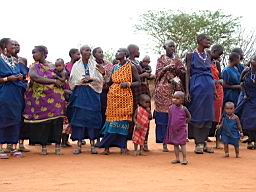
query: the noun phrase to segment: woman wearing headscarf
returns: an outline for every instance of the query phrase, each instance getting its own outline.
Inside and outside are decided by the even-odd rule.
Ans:
[[[168,110],[172,103],[172,96],[174,92],[180,90],[184,90],[184,86],[185,73],[185,69],[180,59],[175,52],[175,44],[171,41],[167,41],[163,46],[166,52],[165,54],[160,56],[160,57],[157,61],[156,73],[155,78],[156,78],[155,97],[155,112],[154,112],[156,127],[156,143],[163,143],[167,131],[168,117]],[[163,152],[168,152],[167,144],[163,144]]]
[[[108,88],[107,84],[110,80],[113,68],[114,67],[113,64],[110,63],[104,59],[104,55],[103,51],[101,47],[97,47],[95,48],[94,48],[93,52],[92,52],[96,62],[97,62],[97,65],[101,65],[105,70],[104,78],[104,82],[102,92],[100,95],[101,100],[101,104],[102,122],[101,127],[103,127],[105,123],[106,119],[106,115],[105,114],[107,106],[107,98]]]
[[[105,155],[109,154],[109,147],[117,147],[121,148],[122,154],[126,154],[127,142],[127,138],[128,134],[129,124],[132,120],[133,110],[133,96],[131,88],[133,86],[140,82],[139,76],[136,68],[128,59],[129,54],[127,49],[122,48],[117,51],[116,55],[116,59],[119,60],[119,64],[115,65],[111,76],[109,92],[108,91],[107,100],[106,121],[103,128],[104,132],[104,136],[100,143],[96,145],[101,148],[105,148]]]
[[[32,52],[35,62],[30,69],[29,74],[31,81],[28,89],[25,94],[25,100],[24,121],[29,127],[29,136],[30,144],[40,144],[42,147],[41,155],[48,155],[46,147],[47,143],[55,143],[55,155],[61,155],[60,142],[61,144],[61,135],[63,127],[64,110],[65,106],[64,90],[61,88],[62,82],[56,79],[55,78],[55,73],[51,67],[50,63],[45,60],[48,53],[47,47],[43,46],[35,46]]]
[[[204,152],[213,153],[212,149],[207,147],[207,140],[210,129],[214,120],[214,105],[215,87],[215,83],[211,71],[211,59],[209,55],[205,50],[211,46],[210,40],[206,34],[199,34],[197,37],[197,43],[198,45],[194,52],[187,54],[186,61],[187,68],[186,81],[186,98],[189,103],[188,108],[192,116],[191,122],[189,124],[189,136],[195,138],[195,154],[203,154]]]
[[[15,52],[15,48],[14,44],[10,38],[5,38],[0,40],[0,47],[3,52],[0,57],[0,123],[1,121],[0,128],[0,158],[8,158],[8,155],[4,153],[2,146],[4,144],[10,144],[14,145],[14,149],[11,151],[14,156],[17,152],[15,149],[19,139],[20,129],[22,125],[22,114],[24,106],[24,92],[26,88],[26,84],[22,82],[24,77],[21,73],[21,68],[15,62],[15,58],[12,56]]]
[[[100,93],[102,92],[103,84],[103,76],[106,72],[102,66],[96,66],[97,64],[91,56],[91,47],[85,45],[80,48],[81,55],[81,59],[75,63],[72,69],[70,77],[70,86],[73,91],[70,97],[68,109],[68,115],[69,121],[71,125],[72,130],[71,139],[77,141],[77,147],[74,151],[74,154],[78,155],[82,152],[81,149],[83,139],[90,139],[91,147],[91,153],[96,154],[97,152],[95,148],[95,141],[99,136],[101,128],[101,120],[102,122],[101,110]]]

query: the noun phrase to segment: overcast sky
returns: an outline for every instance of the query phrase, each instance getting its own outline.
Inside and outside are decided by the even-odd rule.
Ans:
[[[30,62],[32,61],[31,51],[34,45],[44,45],[48,47],[49,51],[48,60],[53,61],[57,58],[61,57],[68,61],[68,52],[70,48],[77,48],[82,44],[88,44],[92,46],[100,46],[104,49],[112,49],[116,50],[120,47],[126,47],[129,43],[134,43],[139,45],[141,49],[141,57],[146,54],[151,55],[150,49],[145,49],[148,47],[149,40],[147,36],[135,32],[133,25],[137,24],[138,16],[149,9],[160,9],[164,8],[178,10],[195,10],[204,9],[212,10],[223,9],[225,13],[243,17],[242,22],[247,28],[255,28],[255,7],[252,5],[253,1],[245,0],[237,4],[235,1],[215,0],[129,0],[125,1],[119,0],[96,0],[91,1],[87,0],[0,0],[1,16],[0,38],[7,37],[18,40],[21,46],[21,51],[20,56],[27,57]],[[155,57],[153,55],[152,62],[154,63]]]

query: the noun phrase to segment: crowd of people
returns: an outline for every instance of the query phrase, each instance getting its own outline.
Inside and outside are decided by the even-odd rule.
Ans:
[[[209,137],[216,136],[216,147],[220,148],[220,141],[224,144],[225,157],[229,157],[229,143],[235,147],[236,157],[239,157],[239,145],[240,139],[244,134],[248,136],[248,149],[256,149],[256,57],[252,58],[247,65],[242,64],[244,57],[243,51],[239,48],[233,49],[229,56],[229,60],[225,68],[220,67],[224,48],[219,44],[212,45],[209,37],[205,34],[199,34],[196,39],[197,45],[194,51],[187,54],[183,62],[177,54],[175,42],[167,41],[163,46],[165,53],[157,59],[156,74],[152,74],[149,56],[145,56],[141,62],[136,59],[140,57],[139,47],[133,44],[118,50],[114,62],[105,60],[103,50],[99,47],[92,49],[86,45],[82,46],[80,50],[72,48],[69,52],[70,62],[66,63],[59,57],[54,63],[47,61],[48,49],[44,46],[35,46],[32,52],[34,62],[28,67],[26,59],[19,56],[20,46],[18,42],[9,38],[4,38],[0,40],[0,140],[0,156],[3,160],[12,156],[22,156],[23,152],[30,152],[24,145],[24,140],[29,140],[30,145],[41,145],[41,155],[48,155],[47,145],[55,143],[55,155],[61,155],[61,147],[70,147],[69,138],[77,143],[73,152],[76,155],[80,154],[87,138],[90,142],[91,154],[97,154],[97,148],[104,148],[104,155],[110,155],[110,147],[119,147],[123,156],[128,153],[127,144],[128,140],[133,140],[135,155],[142,155],[149,150],[148,139],[150,120],[154,119],[156,126],[156,142],[163,144],[163,152],[169,152],[168,144],[173,144],[176,158],[172,163],[187,164],[186,153],[186,144],[190,138],[195,140],[195,154],[211,153],[215,152],[207,144]],[[153,81],[156,86],[152,95],[149,88],[149,81]],[[153,99],[155,108],[150,107]],[[179,152],[183,153],[180,161]]]

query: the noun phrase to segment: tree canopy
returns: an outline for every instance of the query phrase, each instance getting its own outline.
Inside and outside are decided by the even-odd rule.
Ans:
[[[179,55],[184,56],[186,52],[193,50],[196,46],[195,37],[200,33],[204,33],[208,34],[212,41],[212,42],[221,44],[225,49],[226,53],[230,51],[232,47],[238,43],[238,35],[237,31],[240,26],[240,17],[234,17],[231,15],[227,15],[219,10],[214,12],[208,11],[200,11],[196,12],[188,13],[181,11],[165,10],[157,11],[153,11],[151,10],[146,12],[140,16],[139,23],[135,27],[137,30],[146,32],[146,34],[150,35],[155,40],[156,44],[155,50],[160,53],[160,47],[168,40],[173,40],[177,45],[177,51]]]

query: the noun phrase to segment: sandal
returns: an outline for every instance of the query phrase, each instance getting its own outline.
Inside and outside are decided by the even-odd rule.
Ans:
[[[124,156],[128,155],[128,153],[127,149],[121,149],[121,155],[125,155]]]
[[[204,153],[203,146],[202,144],[197,144],[199,145],[196,145],[194,152],[197,154],[203,154]]]
[[[145,154],[141,151],[139,151],[139,156],[146,156],[146,154]]]
[[[9,144],[8,143],[6,149],[4,149],[4,153],[11,153],[11,151],[15,150],[11,147],[13,146]]]
[[[4,153],[0,153],[0,159],[9,159],[9,158],[8,154]]]
[[[20,147],[18,149],[19,152],[30,152],[30,150],[25,148],[24,146]]]
[[[255,148],[255,146],[253,142],[250,142],[249,144],[248,142],[247,149],[252,150],[256,149]]]
[[[76,148],[73,152],[74,155],[78,155],[82,152],[81,149],[82,148]]]
[[[91,154],[98,154],[98,152],[97,152],[95,147],[91,147]]]
[[[229,153],[225,153],[224,157],[227,158],[229,157]]]
[[[64,154],[61,153],[61,148],[59,147],[57,148],[55,148],[55,155],[59,156]]]
[[[8,154],[4,153],[4,150],[2,149],[0,149],[0,159],[9,159],[9,158]]]
[[[41,155],[44,155],[42,156],[48,155],[47,150],[47,148],[42,148]]]
[[[187,165],[188,163],[188,161],[186,160],[184,160],[180,162],[182,166],[183,165]]]
[[[170,162],[173,164],[177,164],[181,163],[180,160],[174,160]]]
[[[19,158],[23,157],[23,153],[19,151],[15,150],[14,149],[11,153],[13,157],[15,157]]]
[[[161,151],[165,152],[169,152],[168,147],[167,149],[167,144],[163,144],[163,150]]]
[[[214,153],[214,150],[213,149],[208,147],[204,147],[203,151],[207,153]]]
[[[144,152],[149,152],[150,151],[148,147],[148,144],[144,144],[143,149]]]

